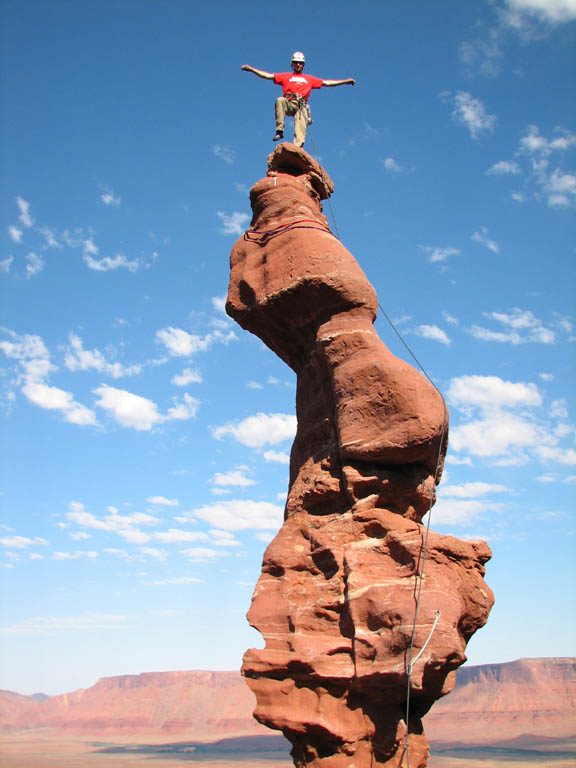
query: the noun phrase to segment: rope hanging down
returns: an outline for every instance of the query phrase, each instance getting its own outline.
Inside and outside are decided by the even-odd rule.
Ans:
[[[409,741],[409,733],[411,682],[413,668],[424,652],[440,619],[441,614],[439,610],[435,611],[433,624],[427,639],[415,658],[413,658],[416,629],[424,577],[424,571],[428,550],[428,542],[432,513],[433,499],[432,495],[427,513],[428,517],[424,540],[421,551],[421,566],[416,575],[418,582],[418,586],[411,637],[405,668],[407,677],[405,720],[406,733],[405,737],[404,752],[400,764],[401,768],[404,756],[406,757],[406,768],[410,768]],[[443,446],[445,442],[448,423],[448,414],[445,400],[442,394],[386,312],[379,301],[378,306],[387,321],[422,373],[436,390],[442,399],[444,412],[442,429],[434,476],[435,483],[437,481]],[[340,236],[330,198],[327,198],[336,235],[340,241]],[[309,133],[318,165],[322,169],[317,148],[312,133],[309,127]]]

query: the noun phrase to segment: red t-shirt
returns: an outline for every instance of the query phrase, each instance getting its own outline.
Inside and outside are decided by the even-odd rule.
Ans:
[[[322,88],[323,80],[313,76],[301,73],[287,72],[289,73],[274,73],[274,82],[282,86],[284,96],[288,93],[293,93],[301,95],[307,101],[312,89]]]

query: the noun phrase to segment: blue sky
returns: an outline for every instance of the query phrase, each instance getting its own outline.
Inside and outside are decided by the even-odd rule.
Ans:
[[[2,474],[0,686],[23,693],[59,693],[89,686],[101,676],[176,669],[237,669],[244,649],[261,643],[244,619],[265,547],[281,523],[294,421],[295,376],[259,340],[237,327],[223,312],[230,248],[249,223],[248,188],[264,175],[274,133],[273,106],[278,87],[239,70],[243,63],[273,72],[288,70],[292,51],[304,50],[309,73],[328,79],[355,77],[357,85],[312,92],[313,140],[336,189],[332,204],[338,232],[372,281],[382,305],[450,403],[452,444],[431,527],[463,538],[486,538],[495,553],[486,574],[497,600],[488,624],[469,644],[470,664],[574,653],[574,497],[576,470],[574,391],[574,213],[576,190],[576,117],[572,98],[576,27],[576,0],[394,1],[348,3],[320,0],[300,10],[257,1],[204,3],[191,0],[2,0],[2,249],[0,253]],[[397,356],[407,354],[385,319],[377,319],[378,333]]]

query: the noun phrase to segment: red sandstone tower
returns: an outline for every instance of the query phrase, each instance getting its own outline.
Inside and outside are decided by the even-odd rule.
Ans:
[[[266,551],[248,619],[267,641],[264,649],[246,651],[242,670],[258,701],[254,714],[259,721],[283,732],[293,745],[294,766],[316,768],[423,768],[429,752],[421,720],[435,700],[452,690],[455,670],[465,661],[465,647],[472,634],[486,622],[494,597],[482,578],[491,551],[483,541],[465,541],[426,530],[421,521],[434,502],[447,444],[448,413],[441,395],[419,372],[390,353],[373,328],[378,306],[376,293],[352,255],[330,231],[320,203],[333,193],[333,184],[323,169],[303,150],[284,143],[268,158],[268,175],[256,183],[249,194],[254,215],[250,229],[232,248],[227,311],[242,327],[256,334],[297,373],[297,433],[291,452],[290,485],[283,526]]]

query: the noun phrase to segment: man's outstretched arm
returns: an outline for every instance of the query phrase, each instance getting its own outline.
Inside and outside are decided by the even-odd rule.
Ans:
[[[322,85],[326,87],[331,87],[343,85],[355,85],[355,81],[352,77],[348,79],[340,80],[323,80]]]
[[[242,70],[250,72],[256,75],[261,78],[269,80],[274,80],[274,74],[266,71],[260,70],[254,68],[249,65],[242,65],[241,68]]]

